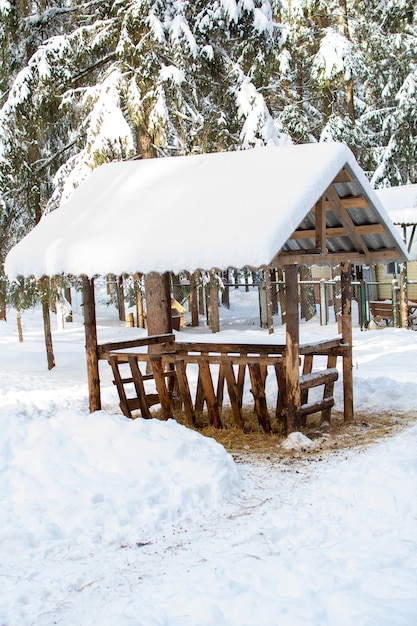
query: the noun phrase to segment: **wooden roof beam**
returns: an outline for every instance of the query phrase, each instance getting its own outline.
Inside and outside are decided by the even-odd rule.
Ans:
[[[315,237],[316,249],[320,250],[323,254],[327,254],[326,239],[326,212],[324,196],[321,196],[315,206]]]
[[[325,254],[315,253],[310,250],[304,252],[302,251],[280,251],[271,261],[270,266],[275,267],[280,267],[291,264],[314,265],[337,265],[344,262],[369,264],[381,261],[393,260],[402,258],[398,250],[394,248],[390,249],[383,249],[368,251],[368,255],[356,251],[338,252]]]
[[[369,207],[369,203],[364,196],[349,196],[340,198],[339,197],[341,205],[344,209],[365,209]],[[332,206],[329,201],[325,201],[326,210],[332,210]],[[315,208],[313,206],[313,211]]]
[[[352,177],[348,170],[346,168],[342,168],[336,176],[333,181],[333,183],[347,183],[352,181]]]
[[[356,225],[356,230],[359,235],[369,235],[382,234],[386,232],[385,227],[379,223],[373,224]],[[316,237],[316,230],[312,229],[305,229],[301,230],[295,230],[290,239],[310,239]],[[326,229],[326,238],[334,238],[348,236],[344,226],[327,228]]]
[[[347,235],[351,240],[357,250],[362,252],[366,258],[370,259],[369,251],[365,243],[356,230],[356,227],[346,209],[343,208],[339,197],[336,191],[332,185],[330,185],[324,194],[332,205],[332,210],[339,219],[341,223],[347,232]]]

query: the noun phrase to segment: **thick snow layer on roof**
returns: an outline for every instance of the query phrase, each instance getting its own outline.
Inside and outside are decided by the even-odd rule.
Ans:
[[[53,275],[63,273],[78,275],[141,273],[250,266],[259,267],[270,262],[343,166],[347,163],[362,185],[368,183],[348,147],[338,142],[279,147],[266,147],[243,151],[112,163],[97,168],[86,181],[77,188],[69,201],[43,219],[8,255],[5,266],[8,277]]]
[[[412,224],[417,223],[417,184],[385,188],[376,191],[377,196],[395,224]]]

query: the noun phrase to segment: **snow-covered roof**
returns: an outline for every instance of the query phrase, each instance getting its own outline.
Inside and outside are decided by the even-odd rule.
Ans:
[[[413,225],[417,223],[417,184],[411,184],[402,186],[392,187],[376,190],[376,194],[391,218],[395,224]]]
[[[372,237],[365,244],[374,251],[390,248],[396,250],[395,257],[407,255],[400,237],[349,149],[339,142],[279,147],[265,147],[242,151],[109,163],[98,168],[75,191],[70,200],[44,218],[7,256],[5,267],[8,277],[53,275],[63,273],[75,275],[115,274],[157,271],[173,271],[268,265],[280,250],[305,250],[314,246],[314,239],[289,239],[309,213],[314,216],[314,205],[345,167],[356,190],[367,198],[368,213],[359,210],[360,220],[382,223],[384,234]],[[352,247],[348,237],[344,236],[333,240],[332,250],[351,251]],[[352,189],[346,184],[340,186],[342,195],[352,195]]]

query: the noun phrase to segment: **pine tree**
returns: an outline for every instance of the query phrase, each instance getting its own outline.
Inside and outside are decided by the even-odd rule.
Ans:
[[[417,7],[412,0],[391,1],[387,0],[373,16],[374,22],[365,29],[368,57],[373,69],[366,83],[366,98],[369,106],[363,118],[364,135],[371,138],[367,145],[368,168],[373,174],[372,180],[374,185],[385,186],[417,182],[416,158],[417,132],[417,92],[416,88],[417,72]]]

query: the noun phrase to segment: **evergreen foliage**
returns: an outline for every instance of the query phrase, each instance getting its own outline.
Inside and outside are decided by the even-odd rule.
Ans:
[[[414,0],[385,0],[376,4],[360,0],[81,0],[3,0],[0,4],[0,245],[2,261],[9,248],[40,220],[42,214],[56,208],[93,169],[105,161],[239,149],[270,143],[321,141],[344,140],[354,151],[376,186],[417,182],[416,156],[417,113],[416,100],[417,66],[416,8]]]

